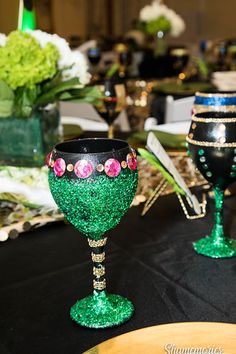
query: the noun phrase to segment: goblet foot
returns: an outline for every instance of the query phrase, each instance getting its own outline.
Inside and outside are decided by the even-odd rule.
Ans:
[[[122,324],[131,318],[134,312],[134,307],[132,303],[128,299],[121,296],[120,295],[108,294],[105,291],[99,292],[94,291],[93,295],[88,296],[82,299],[77,301],[71,308],[70,313],[71,318],[80,325],[85,327],[94,328],[104,328],[111,327]]]
[[[201,239],[196,242],[193,243],[193,246],[196,252],[203,255],[213,258],[228,258],[236,256],[236,240],[227,239],[221,238],[223,239],[214,240],[212,237],[208,236],[206,237]]]

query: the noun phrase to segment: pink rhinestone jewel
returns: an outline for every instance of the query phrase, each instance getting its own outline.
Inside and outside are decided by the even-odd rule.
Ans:
[[[51,159],[52,155],[52,151],[50,152],[49,152],[46,158],[46,166],[49,167],[50,167]]]
[[[54,171],[57,177],[59,177],[63,176],[66,170],[66,164],[64,160],[65,159],[59,158],[55,161],[54,166]]]
[[[115,159],[111,158],[105,162],[104,169],[106,174],[110,177],[115,177],[119,175],[121,170],[121,167],[119,161]]]
[[[127,156],[127,164],[130,170],[135,170],[137,167],[137,159],[133,153],[129,153]]]
[[[88,178],[93,172],[93,166],[91,162],[86,160],[80,160],[78,161],[77,161],[74,167],[74,171],[76,175],[80,178]]]

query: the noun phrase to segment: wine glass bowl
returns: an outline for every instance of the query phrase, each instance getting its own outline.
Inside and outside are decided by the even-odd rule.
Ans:
[[[98,47],[92,47],[87,50],[87,56],[90,64],[91,64],[90,68],[92,76],[92,81],[95,82],[99,79],[98,69],[98,65],[100,61],[102,56],[101,49]]]
[[[91,65],[95,66],[98,65],[101,59],[101,49],[98,47],[92,47],[88,49],[87,53],[88,59],[91,64]]]
[[[134,309],[132,303],[127,299],[118,295],[108,294],[106,291],[105,268],[103,263],[105,258],[104,248],[107,238],[104,234],[116,226],[127,211],[133,199],[137,186],[137,165],[136,154],[125,141],[112,139],[81,139],[57,144],[48,159],[49,173],[49,183],[52,195],[59,208],[71,224],[87,238],[92,251],[93,269],[94,278],[93,283],[94,291],[92,295],[78,301],[71,309],[71,317],[80,325],[93,328],[103,328],[121,324],[132,316]]]
[[[219,258],[231,257],[236,255],[236,242],[225,237],[223,225],[223,203],[224,191],[228,186],[236,180],[236,112],[205,112],[193,115],[190,130],[187,139],[189,152],[197,168],[205,178],[209,182],[213,185],[215,196],[216,211],[215,212],[215,224],[210,235],[194,243],[194,249],[199,253],[210,257]]]
[[[98,101],[94,106],[97,111],[100,115],[106,122],[108,125],[108,138],[113,138],[114,134],[113,131],[113,123],[118,116],[121,112],[125,108],[127,104],[126,99],[126,90],[124,84],[118,80],[110,79],[112,78],[108,78],[97,84],[97,86],[103,96],[103,98]]]

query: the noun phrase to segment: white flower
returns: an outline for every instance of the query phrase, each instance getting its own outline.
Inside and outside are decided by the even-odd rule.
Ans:
[[[170,30],[170,34],[175,37],[179,36],[185,29],[185,23],[181,17],[174,11],[166,6],[167,5],[161,4],[158,0],[154,0],[151,5],[147,5],[143,8],[142,8],[140,12],[139,19],[143,22],[148,22],[153,21],[157,19],[162,16],[166,18],[170,23],[171,28]]]
[[[41,48],[45,47],[47,43],[51,43],[55,45],[59,51],[60,57],[58,63],[58,69],[60,70],[65,68],[66,70],[63,71],[63,80],[67,80],[76,77],[80,78],[79,79],[82,86],[88,83],[90,79],[90,75],[88,72],[88,66],[85,58],[83,54],[79,51],[73,52],[71,50],[68,43],[65,39],[60,37],[56,34],[51,35],[47,33],[40,30],[31,31],[30,29],[26,31],[39,41]]]
[[[1,33],[0,34],[0,46],[5,46],[6,40],[6,35]]]
[[[154,20],[161,16],[166,16],[166,14],[168,10],[167,6],[156,1],[152,1],[154,2],[150,5],[146,5],[140,12],[140,20],[145,22],[149,22]]]
[[[80,51],[76,50],[77,51],[71,52],[70,57],[69,57],[67,62],[67,66],[71,66],[71,67],[64,71],[63,74],[64,79],[67,79],[75,77],[79,77],[81,85],[86,85],[90,80],[91,75],[88,72],[88,65],[85,57]]]

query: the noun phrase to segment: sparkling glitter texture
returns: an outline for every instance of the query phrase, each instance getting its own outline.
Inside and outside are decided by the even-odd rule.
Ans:
[[[74,170],[70,173],[58,174],[51,167],[49,170],[49,183],[51,191],[56,203],[69,222],[87,238],[91,249],[91,255],[93,263],[93,284],[94,290],[92,295],[77,301],[70,311],[71,318],[80,325],[91,328],[104,328],[118,325],[128,320],[134,312],[134,308],[131,302],[127,299],[119,295],[109,294],[105,291],[106,285],[104,260],[105,256],[104,248],[106,241],[104,233],[117,225],[122,217],[128,209],[133,199],[137,186],[138,178],[138,174],[137,170],[130,170],[129,168],[121,169],[120,162],[113,158],[111,158],[106,161],[104,166],[100,163],[96,166],[82,160],[74,166]],[[80,178],[75,178],[75,175]]]
[[[86,179],[71,179],[64,175],[59,178],[55,175],[53,171],[49,169],[49,182],[51,191],[56,203],[71,224],[85,236],[95,240],[101,239],[106,231],[115,227],[128,209],[134,196],[137,186],[137,171],[133,171],[126,169],[120,172],[119,176],[113,178],[106,175],[92,175]]]
[[[193,244],[194,248],[198,253],[214,258],[225,258],[229,257],[236,256],[236,241],[227,239],[224,234],[223,219],[223,205],[224,191],[218,187],[214,187],[215,201],[215,223],[212,231],[210,236],[201,239]]]
[[[105,291],[99,292],[94,291],[93,295],[91,295],[83,299],[76,302],[74,306],[72,306],[70,313],[72,319],[79,324],[86,327],[93,328],[104,328],[111,327],[122,324],[126,321],[132,316],[134,312],[134,308],[131,302],[127,299],[118,295],[108,294]]]

